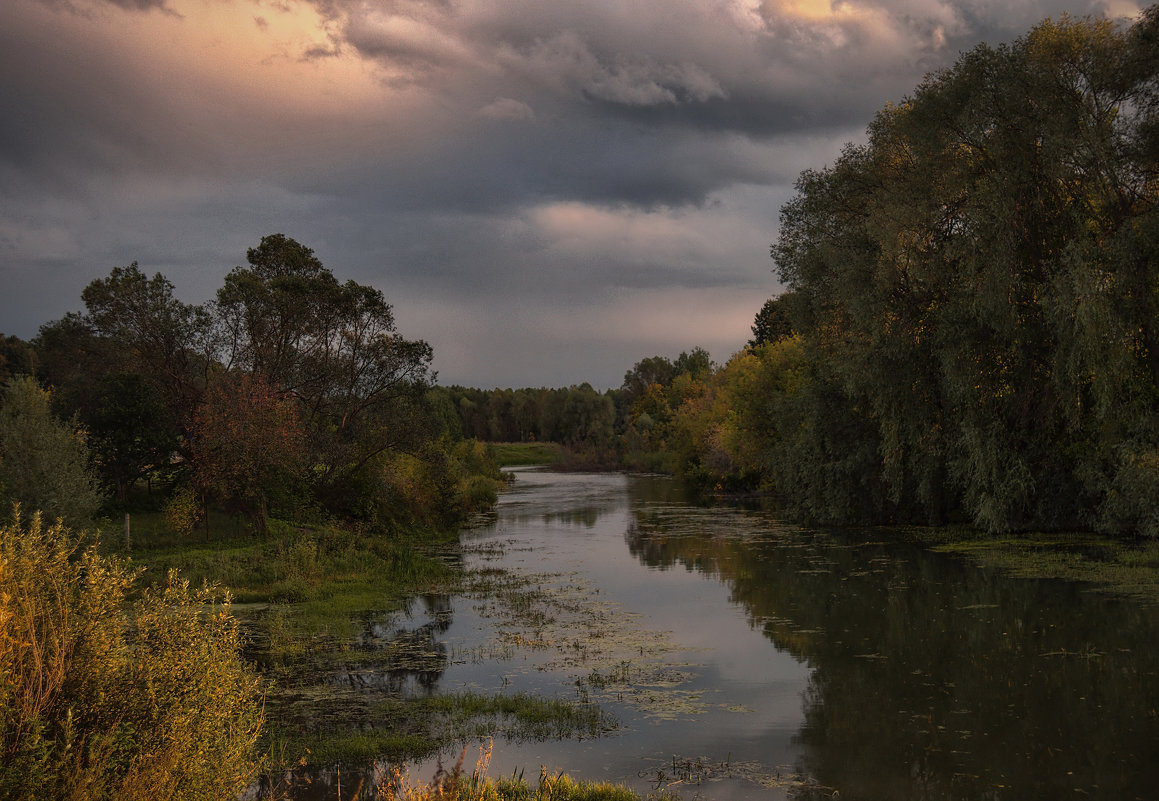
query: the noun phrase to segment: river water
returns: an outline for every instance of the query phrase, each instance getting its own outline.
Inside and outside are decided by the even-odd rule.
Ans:
[[[493,522],[463,533],[467,564],[481,574],[515,576],[540,594],[515,612],[481,590],[431,602],[414,616],[438,616],[437,643],[447,656],[445,667],[414,692],[534,693],[598,703],[619,725],[601,736],[557,740],[495,741],[489,774],[494,777],[564,770],[576,778],[624,783],[643,792],[670,785],[684,798],[729,799],[1159,799],[1159,609],[1102,595],[1070,582],[1010,578],[956,557],[928,552],[875,531],[818,532],[784,524],[763,512],[688,504],[674,481],[660,477],[519,471]],[[430,762],[411,769],[419,778],[432,769]]]

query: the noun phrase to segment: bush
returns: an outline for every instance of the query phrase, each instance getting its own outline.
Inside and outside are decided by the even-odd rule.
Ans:
[[[203,508],[192,487],[184,486],[174,491],[172,495],[164,506],[163,515],[166,526],[170,531],[185,536],[190,536],[202,517]]]
[[[0,797],[14,801],[48,798],[81,801],[101,799],[220,799],[236,797],[258,768],[254,748],[262,726],[262,707],[256,674],[240,659],[238,623],[229,615],[228,597],[219,602],[211,588],[192,590],[172,572],[164,590],[147,591],[126,615],[126,597],[137,575],[120,559],[101,557],[93,545],[82,551],[60,523],[45,529],[38,514],[25,524],[17,511],[14,523],[0,527]]]
[[[28,509],[41,511],[51,519],[62,517],[70,526],[89,522],[102,501],[84,433],[74,424],[65,423],[50,412],[51,394],[40,387],[34,379],[26,376],[12,379],[4,391],[0,411],[0,503],[5,507],[14,502]]]

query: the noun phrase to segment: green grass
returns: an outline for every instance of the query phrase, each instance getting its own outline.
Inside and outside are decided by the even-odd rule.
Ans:
[[[406,771],[394,770],[380,780],[376,786],[377,797],[391,801],[678,801],[679,796],[670,789],[643,795],[621,785],[575,779],[564,773],[550,774],[542,767],[535,787],[524,777],[522,771],[509,778],[494,779],[486,775],[490,759],[490,750],[484,748],[475,769],[469,773],[463,768],[462,761],[466,754],[465,749],[458,763],[449,769],[440,765],[430,783],[413,782]]]
[[[520,442],[516,443],[490,443],[488,447],[496,462],[501,467],[535,465],[548,465],[557,463],[561,457],[561,448],[557,443],[543,442]]]
[[[581,734],[592,738],[615,729],[616,721],[594,704],[522,693],[487,695],[468,692],[417,699],[407,703],[418,714],[430,713],[441,717],[450,740],[461,740],[467,737],[487,737],[500,733],[511,739],[559,739]]]
[[[470,741],[501,737],[516,741],[567,738],[578,734],[592,738],[615,728],[615,721],[594,705],[570,700],[546,698],[526,693],[486,695],[467,692],[407,699],[385,698],[367,710],[365,726],[357,730],[344,726],[340,720],[313,720],[307,732],[297,732],[287,727],[279,728],[277,738],[288,743],[291,752],[310,751],[309,763],[321,765],[337,762],[353,765],[368,765],[381,758],[397,761],[420,759]]]

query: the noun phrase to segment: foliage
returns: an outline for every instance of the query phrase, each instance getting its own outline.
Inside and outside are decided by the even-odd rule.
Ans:
[[[16,336],[0,334],[0,385],[6,384],[12,377],[19,375],[34,375],[36,371],[37,357],[35,347]]]
[[[771,298],[766,301],[755,317],[751,330],[754,337],[747,343],[751,347],[774,343],[793,334],[793,328],[788,309],[793,300],[791,294]]]
[[[795,199],[783,209],[781,234],[772,252],[793,295],[792,329],[803,334],[809,358],[826,377],[813,401],[829,408],[792,453],[793,470],[814,466],[794,480],[812,487],[825,517],[844,518],[836,499],[850,494],[826,483],[858,473],[875,502],[843,505],[858,519],[877,517],[937,521],[963,516],[989,531],[1094,524],[1121,532],[1150,530],[1143,508],[1155,484],[1153,460],[1124,453],[1152,453],[1159,441],[1159,276],[1156,177],[1159,173],[1156,96],[1158,8],[1151,8],[1133,27],[1069,18],[1043,23],[1008,47],[977,47],[949,69],[931,76],[903,103],[883,109],[870,126],[867,145],[847,147],[834,166],[801,174]],[[785,477],[777,483],[791,496],[797,492]]]
[[[466,520],[469,516],[492,506],[497,499],[498,488],[503,484],[498,467],[484,445],[475,440],[456,440],[445,438],[414,452],[397,452],[380,457],[366,474],[365,483],[349,487],[355,496],[353,509],[360,518],[379,525],[399,525],[409,528],[449,528]]]
[[[291,480],[304,462],[304,437],[296,406],[258,374],[224,374],[211,385],[194,418],[193,426],[194,484],[203,495],[209,495],[246,514],[259,532],[264,532],[267,509],[267,493],[281,482]]]
[[[247,251],[248,267],[231,270],[217,296],[217,307],[227,344],[223,357],[227,366],[242,369],[296,400],[312,446],[317,491],[330,502],[341,492],[343,483],[353,480],[381,454],[420,443],[430,423],[423,400],[429,386],[432,351],[426,342],[407,340],[397,333],[392,308],[379,290],[350,281],[342,284],[316,259],[312,250],[279,233],[264,237],[258,247]]]
[[[85,309],[42,327],[33,354],[42,378],[58,388],[53,401],[61,413],[75,416],[90,431],[100,473],[124,503],[133,484],[146,477],[169,487],[192,486],[202,502],[218,503],[262,529],[270,503],[283,512],[359,516],[360,491],[383,485],[375,471],[402,453],[421,454],[446,435],[458,439],[462,427],[447,395],[431,388],[431,348],[424,342],[404,339],[396,329],[393,310],[379,290],[350,281],[341,284],[307,247],[281,234],[272,234],[246,253],[248,265],[230,271],[213,304],[188,305],[175,298],[172,283],[159,273],[150,278],[134,263],[91,283],[82,293]],[[488,496],[485,477],[468,493],[478,501]],[[18,342],[3,350],[16,354]]]
[[[102,501],[83,431],[56,418],[52,413],[50,393],[40,388],[34,378],[25,376],[12,379],[4,390],[0,412],[0,501],[6,505],[17,502],[27,509],[41,511],[51,519],[62,518],[69,524],[82,524],[90,520]]]
[[[611,393],[601,393],[586,383],[557,389],[535,388],[483,390],[454,386],[442,389],[458,414],[462,435],[490,442],[551,442],[576,446],[595,447],[611,443],[616,422],[616,403]]]
[[[54,387],[54,407],[64,416],[76,416],[90,433],[98,469],[106,485],[115,490],[118,501],[125,502],[133,483],[145,476],[167,478],[181,464],[170,459],[175,452],[189,458],[188,432],[193,413],[200,403],[213,365],[214,336],[212,315],[208,308],[186,304],[175,298],[172,283],[158,273],[150,279],[135,264],[114,268],[107,277],[93,281],[82,293],[87,312],[67,314],[63,319],[42,326],[35,342],[41,380]]]
[[[619,427],[624,433],[624,450],[631,460],[646,458],[643,454],[667,451],[673,415],[687,400],[703,395],[708,381],[715,368],[707,351],[697,346],[691,351],[682,352],[673,362],[659,355],[639,360],[626,374],[618,398],[621,420]]]
[[[203,517],[203,506],[200,502],[194,489],[188,484],[173,491],[162,510],[166,527],[171,531],[189,537]]]
[[[99,378],[92,405],[86,419],[90,442],[96,455],[96,461],[108,484],[112,485],[119,500],[124,501],[132,484],[151,471],[167,468],[172,454],[180,440],[155,387],[143,376],[137,373],[110,373]]]
[[[211,589],[192,590],[172,573],[165,589],[146,592],[125,620],[124,605],[136,575],[124,562],[101,557],[94,546],[81,551],[60,523],[45,529],[38,515],[0,528],[0,795],[9,799],[217,799],[236,796],[257,769],[254,747],[263,721],[257,679],[238,656],[240,636],[226,600],[220,603]]]
[[[213,364],[212,356],[216,346],[213,317],[210,308],[183,303],[174,296],[172,283],[159,273],[148,279],[135,262],[126,267],[113,269],[108,277],[93,281],[81,293],[88,314],[73,320],[75,325],[88,329],[98,340],[97,347],[104,350],[107,361],[93,365],[101,374],[133,372],[146,377],[156,387],[157,395],[168,407],[170,419],[180,425],[187,424],[199,402]]]
[[[676,454],[678,469],[688,477],[718,489],[752,489],[775,469],[774,451],[780,447],[784,438],[781,429],[792,429],[790,401],[810,378],[799,338],[786,338],[774,344],[748,348],[737,353],[705,384],[703,394],[688,397],[676,411],[670,448]]]

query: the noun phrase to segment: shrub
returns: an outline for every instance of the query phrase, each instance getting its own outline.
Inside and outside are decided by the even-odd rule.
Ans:
[[[69,525],[88,523],[102,501],[84,433],[74,424],[65,423],[52,414],[50,393],[40,388],[35,379],[26,376],[12,379],[4,391],[0,409],[0,504],[20,503],[25,509],[40,510],[52,520],[62,516]]]
[[[17,511],[14,522],[0,528],[0,797],[14,801],[48,798],[84,801],[103,799],[219,799],[236,797],[257,769],[255,746],[263,721],[257,677],[238,655],[239,633],[226,599],[220,601],[210,587],[195,590],[171,572],[166,588],[147,592],[126,611],[126,597],[137,575],[123,561],[100,556],[94,545],[81,550],[61,523],[45,528],[38,514],[25,524]]]
[[[170,531],[186,536],[190,536],[201,519],[203,508],[191,486],[186,486],[176,489],[165,505],[163,512],[165,524]]]

